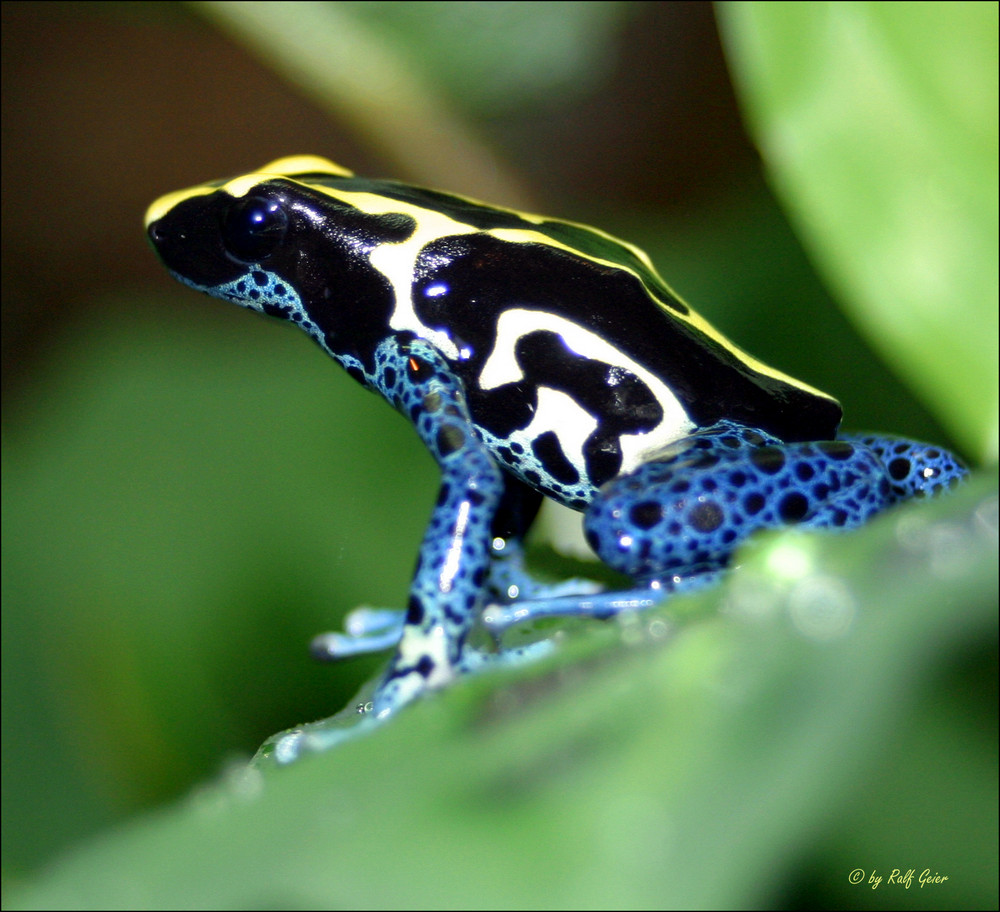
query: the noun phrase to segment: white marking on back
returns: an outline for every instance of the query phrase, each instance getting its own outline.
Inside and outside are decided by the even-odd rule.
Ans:
[[[413,282],[417,260],[425,247],[443,237],[479,233],[475,226],[455,220],[439,212],[376,194],[319,187],[315,188],[370,214],[403,214],[413,218],[416,226],[413,235],[399,243],[382,243],[371,252],[369,259],[372,266],[386,277],[393,288],[395,303],[389,326],[396,331],[411,331],[430,342],[448,359],[459,360],[460,352],[447,330],[434,329],[423,324],[416,315],[412,299]],[[436,294],[443,293],[439,287]]]
[[[561,391],[542,386],[538,388],[536,410],[531,422],[525,429],[516,431],[509,436],[511,440],[522,444],[528,452],[532,452],[532,442],[547,431],[555,431],[565,456],[574,465],[583,481],[588,478],[583,456],[583,446],[587,438],[597,427],[598,421],[583,409],[571,396]]]
[[[690,434],[696,426],[668,386],[647,368],[630,358],[597,333],[566,318],[542,311],[515,308],[502,313],[498,320],[495,346],[484,364],[479,380],[480,388],[487,390],[524,379],[524,375],[515,358],[516,342],[530,333],[548,330],[559,335],[569,350],[582,357],[596,360],[629,371],[648,387],[664,411],[660,423],[647,433],[625,434],[620,437],[623,459],[621,473],[633,470],[653,451]],[[596,427],[596,421],[570,395],[543,387],[539,391],[539,408],[528,429],[511,436],[519,440],[523,434],[533,439],[548,430],[556,432],[568,460],[581,471],[581,478],[586,478],[582,448],[586,438]],[[542,416],[543,391],[546,405]]]

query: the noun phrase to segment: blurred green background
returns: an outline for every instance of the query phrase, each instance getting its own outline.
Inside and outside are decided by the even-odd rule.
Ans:
[[[709,598],[692,604],[692,641],[622,660],[620,636],[597,624],[580,630],[581,670],[513,683],[496,699],[490,680],[428,702],[373,738],[266,780],[263,794],[241,804],[223,785],[176,804],[196,784],[229,771],[275,731],[341,710],[380,663],[314,666],[305,645],[358,603],[401,607],[436,483],[434,468],[405,422],[349,379],[303,335],[182,289],[159,267],[140,230],[143,210],[158,195],[301,151],[329,156],[361,174],[394,177],[599,226],[643,246],[672,286],[754,355],[840,398],[849,428],[887,429],[952,445],[976,465],[995,464],[997,424],[997,5],[989,3],[912,4],[498,3],[3,3],[3,876],[18,905],[52,906],[601,905],[968,907],[996,905],[996,510],[994,469],[963,497],[931,507],[973,557],[950,575],[906,564],[907,537],[887,526],[820,547],[860,590],[898,594],[821,660],[777,622],[747,629]],[[952,865],[949,893],[850,886],[849,871]],[[716,688],[698,689],[734,663],[745,671]],[[149,808],[174,808],[115,828]]]

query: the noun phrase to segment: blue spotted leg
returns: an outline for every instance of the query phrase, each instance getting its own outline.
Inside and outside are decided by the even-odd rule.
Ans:
[[[566,597],[489,607],[484,621],[497,632],[526,619],[565,615],[608,617],[626,610],[642,610],[674,592],[694,591],[716,580],[729,562],[734,550],[757,530],[794,526],[845,531],[862,525],[875,514],[905,499],[928,496],[958,484],[968,472],[954,454],[915,441],[874,435],[846,435],[836,440],[788,444],[771,435],[730,421],[722,421],[666,447],[655,459],[605,484],[585,512],[584,527],[589,544],[604,562],[637,583],[630,591],[601,593],[583,598]]]
[[[524,539],[540,508],[542,494],[499,469],[497,461],[477,437],[458,378],[433,346],[407,333],[381,343],[377,350],[375,374],[367,378],[415,427],[442,470],[441,490],[422,544],[407,611],[360,606],[345,617],[344,631],[319,634],[311,643],[312,656],[322,661],[333,661],[401,646],[384,690],[409,694],[422,677],[428,687],[441,685],[455,673],[475,670],[486,664],[516,662],[546,653],[551,644],[540,642],[496,654],[463,647],[464,640],[485,604],[546,603],[562,598],[577,599],[600,591],[601,585],[581,578],[545,584],[532,577],[525,568]],[[416,672],[409,686],[396,681],[410,675],[411,664]]]
[[[485,585],[497,539],[493,531],[499,517],[509,524],[501,505],[506,504],[504,474],[475,433],[460,382],[434,347],[408,333],[384,341],[377,347],[372,385],[410,420],[442,471],[441,487],[420,550],[405,617],[397,612],[363,608],[348,618],[348,634],[326,634],[314,641],[314,652],[327,659],[388,648],[398,642],[396,653],[377,689],[374,701],[375,717],[382,717],[428,689],[444,686],[459,674],[476,670],[490,662],[516,661],[547,651],[548,644],[540,643],[499,656],[468,648],[466,640],[490,589]],[[527,524],[533,517],[538,504],[528,508]]]
[[[497,635],[515,622],[552,616],[609,617],[626,610],[643,610],[674,592],[690,591],[713,582],[725,569],[735,549],[755,531],[794,525],[835,530],[855,528],[894,503],[956,485],[966,470],[952,454],[910,440],[854,434],[837,440],[787,444],[774,436],[726,419],[669,445],[636,470],[611,480],[595,493],[583,520],[588,541],[603,562],[634,580],[633,589],[606,593],[581,580],[550,586],[535,583],[524,570],[521,542],[537,511],[539,494],[502,472],[491,452],[476,434],[460,381],[431,344],[405,333],[380,343],[370,383],[411,421],[442,470],[442,487],[423,541],[406,613],[363,608],[349,615],[346,634],[326,634],[314,641],[314,652],[327,659],[398,647],[374,700],[376,715],[393,711],[427,689],[443,686],[457,675],[493,662],[518,661],[544,651],[545,643],[492,655],[467,646],[468,635],[479,615]]]
[[[441,494],[425,538],[405,622],[401,613],[365,609],[350,616],[348,636],[330,633],[319,639],[317,651],[329,659],[401,645],[381,691],[386,707],[405,702],[425,687],[439,686],[456,673],[480,667],[489,659],[519,660],[515,651],[493,658],[464,647],[465,638],[485,602],[484,623],[497,634],[515,623],[553,616],[609,617],[627,610],[644,610],[672,593],[693,591],[717,580],[737,547],[757,530],[798,526],[836,530],[854,529],[895,503],[955,486],[967,469],[950,453],[915,441],[871,435],[846,435],[838,440],[788,444],[767,433],[725,420],[666,447],[656,458],[602,486],[585,513],[584,526],[589,543],[604,562],[636,582],[629,590],[605,592],[582,580],[550,586],[536,584],[522,568],[521,539],[538,508],[529,491],[501,474],[488,450],[475,438],[458,381],[434,349],[419,340],[383,345],[378,382],[413,422],[443,470]]]

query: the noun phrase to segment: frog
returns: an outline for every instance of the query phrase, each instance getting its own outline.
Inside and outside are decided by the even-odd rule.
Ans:
[[[318,657],[333,660],[392,649],[370,705],[379,720],[463,675],[500,664],[527,660],[549,641],[519,647],[499,645],[503,630],[527,620],[555,617],[612,618],[715,583],[748,537],[764,529],[851,530],[901,502],[938,495],[961,483],[969,471],[958,457],[944,448],[897,436],[841,433],[842,408],[833,397],[763,363],[727,339],[670,288],[641,249],[593,227],[486,204],[462,196],[396,181],[364,178],[323,157],[305,155],[282,158],[245,175],[206,183],[161,197],[146,211],[146,235],[168,272],[190,288],[300,327],[359,383],[382,397],[409,421],[441,470],[441,486],[418,555],[405,610],[360,609],[349,616],[345,632],[320,635],[312,646]],[[545,498],[582,513],[585,539],[602,562],[629,580],[627,588],[606,588],[581,580],[542,584],[526,570],[525,539]],[[476,643],[472,631],[484,625],[497,639],[492,649]]]

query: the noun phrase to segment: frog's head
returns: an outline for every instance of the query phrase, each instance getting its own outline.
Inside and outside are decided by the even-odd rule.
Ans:
[[[147,234],[158,255],[176,278],[197,290],[273,316],[279,316],[302,326],[331,352],[357,354],[372,348],[387,333],[394,295],[385,276],[372,268],[368,258],[374,248],[403,241],[415,230],[411,219],[404,214],[368,214],[334,197],[321,186],[352,175],[324,158],[299,157],[279,160],[254,173],[226,181],[218,181],[164,196],[151,205],[146,215]]]

